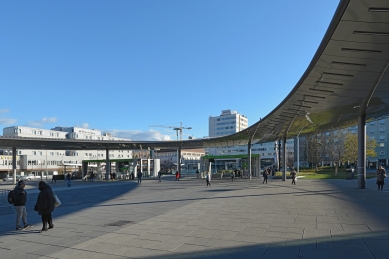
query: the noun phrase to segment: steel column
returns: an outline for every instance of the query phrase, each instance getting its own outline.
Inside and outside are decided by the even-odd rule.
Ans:
[[[16,147],[13,147],[12,150],[12,160],[13,176],[13,184],[16,184],[16,162],[17,164],[16,157]]]
[[[366,115],[359,115],[358,118],[358,188],[361,189],[365,189],[366,177]]]
[[[111,170],[110,166],[111,167],[109,155],[109,149],[110,148],[106,147],[106,180],[109,181],[110,179],[110,174]]]
[[[252,171],[251,164],[251,141],[249,141],[248,146],[248,178],[251,179],[251,169]]]
[[[282,141],[282,156],[283,154],[282,161],[283,166],[282,177],[282,181],[286,181],[286,137],[284,134]]]
[[[181,166],[180,168],[181,160],[181,145],[177,150],[177,171],[180,172],[181,172]]]

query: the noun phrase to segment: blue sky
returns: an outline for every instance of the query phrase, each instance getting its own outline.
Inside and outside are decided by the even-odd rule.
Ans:
[[[221,110],[231,109],[247,116],[251,125],[266,115],[284,99],[303,74],[322,40],[338,4],[339,0],[315,1],[310,0],[288,1],[229,0],[123,1],[0,1],[0,83],[2,91],[0,106],[0,127],[17,126],[29,126],[48,129],[57,126],[80,126],[112,133],[116,136],[138,140],[157,140],[176,139],[175,131],[169,128],[149,127],[149,125],[184,126],[193,130],[183,130],[183,138],[190,136],[201,138],[208,135],[208,117],[220,115]]]

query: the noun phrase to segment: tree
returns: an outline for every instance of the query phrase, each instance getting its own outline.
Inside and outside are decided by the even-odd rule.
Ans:
[[[345,146],[344,148],[345,142],[345,135],[340,132],[342,131],[333,131],[326,139],[325,152],[328,156],[329,160],[335,165],[335,175],[338,175],[338,168],[342,158],[345,151]]]
[[[307,145],[308,143],[308,148],[307,155],[309,164],[310,163],[312,163],[312,168],[314,165],[316,173],[318,170],[318,165],[320,162],[321,161],[323,152],[322,151],[321,135],[309,135],[306,137]]]
[[[344,145],[345,149],[344,153],[342,157],[342,160],[347,161],[351,161],[355,163],[356,165],[358,158],[358,138],[357,134],[352,133],[348,133],[345,137],[345,141]],[[378,155],[376,154],[375,149],[377,145],[376,141],[374,139],[370,139],[367,135],[366,137],[366,156],[372,157],[376,157]]]

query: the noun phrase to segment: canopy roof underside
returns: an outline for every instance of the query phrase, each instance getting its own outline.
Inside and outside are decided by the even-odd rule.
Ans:
[[[318,49],[304,74],[286,98],[272,111],[264,118],[248,128],[235,134],[218,138],[172,141],[118,141],[55,139],[41,139],[0,137],[0,146],[33,149],[67,149],[71,150],[84,149],[133,149],[221,147],[225,146],[246,145],[251,139],[252,143],[273,141],[285,137],[290,138],[297,135],[302,128],[301,134],[308,134],[356,125],[359,115],[366,115],[367,120],[381,117],[389,114],[389,0],[341,0],[326,33]]]

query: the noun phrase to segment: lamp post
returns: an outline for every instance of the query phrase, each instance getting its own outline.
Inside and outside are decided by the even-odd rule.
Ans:
[[[299,173],[299,136],[304,127],[304,125],[300,130],[297,135],[297,173]]]

